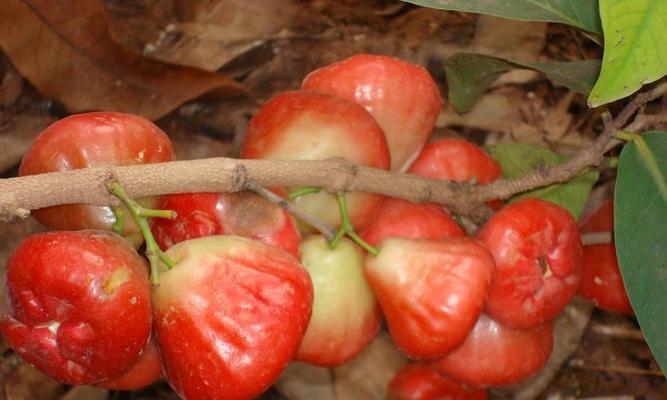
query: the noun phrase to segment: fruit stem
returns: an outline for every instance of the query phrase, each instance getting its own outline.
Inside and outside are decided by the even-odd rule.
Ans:
[[[116,181],[112,181],[107,186],[107,190],[121,201],[130,212],[130,214],[143,235],[146,245],[146,255],[149,260],[151,271],[150,277],[151,283],[155,286],[159,285],[159,261],[163,262],[167,269],[173,268],[177,263],[168,256],[159,248],[151,231],[148,221],[148,216],[153,215],[166,218],[173,218],[177,215],[172,210],[153,210],[145,208],[128,196],[123,187]],[[123,211],[120,216],[125,216]]]
[[[373,256],[377,256],[379,252],[377,248],[364,241],[356,232],[350,220],[344,193],[338,193],[336,194],[341,220],[341,224],[334,237],[329,244],[332,249],[335,249],[342,238],[346,235],[366,251]]]
[[[126,214],[124,208],[121,206],[113,206],[112,211],[115,217],[115,220],[112,226],[113,231],[121,236],[124,230]]]
[[[317,193],[321,190],[317,187],[302,187],[288,193],[288,199],[293,200],[304,195]]]

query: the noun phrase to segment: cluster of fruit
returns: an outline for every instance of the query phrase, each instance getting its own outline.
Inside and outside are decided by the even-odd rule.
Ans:
[[[175,391],[185,399],[251,399],[269,388],[292,359],[326,367],[341,365],[361,353],[379,332],[383,316],[395,345],[417,363],[398,373],[389,390],[396,398],[435,399],[451,393],[462,398],[485,398],[485,392],[460,386],[481,388],[518,382],[540,370],[552,352],[552,320],[577,292],[584,256],[576,223],[567,211],[551,203],[531,198],[502,207],[501,201],[488,204],[498,212],[473,236],[468,236],[447,210],[433,204],[418,204],[368,193],[329,194],[315,188],[275,189],[311,215],[340,229],[331,242],[295,221],[284,209],[251,193],[185,193],[140,200],[135,208],[70,205],[36,210],[33,215],[48,227],[63,230],[35,235],[22,242],[6,268],[9,305],[0,325],[5,339],[19,355],[59,381],[130,391],[146,386],[163,374]],[[245,158],[284,159],[319,159],[341,157],[357,164],[443,179],[487,183],[501,176],[500,166],[477,146],[462,140],[446,139],[427,143],[442,103],[437,86],[424,68],[388,57],[359,55],[307,75],[300,90],[278,94],[263,105],[251,121],[241,154]],[[175,157],[167,136],[150,122],[127,114],[104,112],[75,115],[55,123],[40,135],[22,161],[20,175],[104,165],[124,165],[170,161]],[[145,236],[149,257],[161,252],[160,286],[151,287],[147,263],[135,250]],[[161,210],[175,210],[176,218],[165,218]],[[150,228],[141,229],[145,218],[150,218]]]

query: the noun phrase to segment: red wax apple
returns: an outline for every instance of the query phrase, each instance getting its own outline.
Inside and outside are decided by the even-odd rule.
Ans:
[[[584,247],[584,262],[579,289],[579,294],[590,300],[597,306],[606,310],[629,314],[633,312],[623,281],[616,255],[614,243],[602,244],[588,245]],[[596,211],[581,222],[580,227],[580,233],[613,232],[613,200],[608,200]]]
[[[366,276],[377,297],[387,322],[392,339],[398,348],[412,358],[431,359],[439,357],[462,343],[474,325],[484,305],[487,291],[493,274],[494,263],[491,255],[478,240],[465,237],[439,241],[422,239],[388,238],[380,243],[378,257],[367,256],[365,266]]]
[[[78,231],[74,232],[51,232],[34,235],[23,241],[8,262],[7,271],[8,307],[0,325],[4,338],[18,355],[54,379],[69,384],[89,384],[120,375],[133,366],[146,347],[151,331],[150,287],[146,264],[126,240],[115,234],[104,231]]]
[[[99,387],[112,390],[121,390],[126,391],[142,389],[156,382],[160,377],[162,373],[161,368],[161,363],[157,346],[155,340],[151,339],[146,348],[134,365],[127,371],[119,376],[113,378],[96,384]]]
[[[375,245],[385,238],[390,237],[421,238],[437,240],[465,236],[464,230],[452,218],[448,212],[438,205],[426,203],[418,204],[396,198],[388,198],[382,205],[378,218],[371,223],[367,228],[360,232],[360,236],[368,243]]]
[[[365,107],[378,122],[386,135],[391,155],[391,169],[405,171],[420,151],[432,133],[436,119],[442,107],[442,99],[437,86],[427,70],[418,65],[390,57],[377,55],[360,54],[311,72],[303,81],[302,88],[325,93],[359,103]]]
[[[532,376],[544,367],[551,353],[553,345],[553,329],[551,321],[531,328],[519,329],[508,328],[482,313],[474,328],[463,344],[440,359],[431,364],[437,371],[455,380],[474,387],[489,387],[505,385],[519,382]]]
[[[181,397],[188,399],[248,399],[256,397],[269,387],[294,357],[307,327],[311,313],[313,290],[308,274],[295,257],[284,251],[256,240],[233,236],[209,236],[185,241],[173,246],[165,253],[178,263],[173,269],[160,273],[160,285],[152,291],[154,325],[165,376],[172,387]]]
[[[459,139],[441,139],[426,145],[408,172],[426,177],[459,181],[472,181],[479,184],[486,184],[501,176],[502,170],[497,162],[479,147],[472,143]]]
[[[162,130],[149,121],[141,117],[129,114],[114,112],[94,112],[74,115],[58,121],[48,127],[39,135],[23,158],[19,170],[20,176],[100,166],[145,164],[172,161],[175,157],[170,140]],[[96,229],[110,230],[116,219],[110,207],[86,205],[63,205],[34,210],[31,214],[42,223],[50,228],[65,230]],[[136,226],[128,216],[124,225],[123,236],[138,244],[142,240]],[[152,209],[156,198],[145,198],[139,202],[144,206]]]
[[[479,184],[487,184],[500,177],[502,173],[500,165],[490,156],[475,144],[459,139],[441,139],[426,145],[408,172],[426,177],[464,182],[471,182]],[[493,200],[487,203],[492,209],[498,209],[502,206],[503,202],[499,200]]]
[[[441,375],[428,365],[420,363],[415,363],[407,365],[398,371],[389,384],[387,398],[387,400],[487,400],[487,393],[483,390],[478,390],[470,389],[455,382]]]
[[[324,94],[307,91],[292,91],[279,94],[266,102],[251,120],[241,152],[243,158],[313,160],[341,157],[357,164],[386,169],[389,167],[389,154],[384,133],[370,114],[360,105]],[[352,223],[357,229],[361,229],[375,218],[383,199],[380,195],[354,192],[345,194]],[[332,225],[338,225],[340,221],[339,209],[335,197],[324,192],[298,197],[295,202],[302,209]]]
[[[177,215],[175,219],[156,218],[151,221],[151,229],[160,248],[164,250],[182,241],[199,237],[224,234],[243,236],[260,240],[268,244],[277,246],[298,257],[299,253],[300,236],[294,220],[288,212],[279,206],[249,192],[239,192],[237,193],[188,193],[163,196],[157,204],[156,208],[176,211]]]
[[[490,316],[507,326],[516,327],[528,327],[541,324],[554,318],[569,302],[576,292],[579,284],[583,262],[583,253],[581,239],[574,220],[568,211],[555,204],[535,198],[528,198],[521,201],[508,205],[496,213],[483,227],[478,235],[493,255],[496,263],[496,271],[489,292],[486,310]]]
[[[331,249],[325,238],[319,235],[314,235],[305,239],[302,244],[302,263],[310,275],[314,289],[314,299],[312,316],[296,358],[300,360],[314,365],[331,367],[341,365],[358,355],[375,337],[380,330],[381,315],[376,299],[364,276],[363,267],[364,252],[348,239],[340,240],[335,249]]]

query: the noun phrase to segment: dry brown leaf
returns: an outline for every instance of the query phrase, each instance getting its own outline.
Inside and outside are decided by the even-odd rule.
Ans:
[[[23,79],[11,65],[8,65],[6,72],[0,83],[0,107],[8,107],[13,105],[19,97],[23,88]]]
[[[68,391],[65,395],[60,398],[60,400],[103,400],[107,399],[108,394],[108,390],[95,387],[91,386],[75,386]]]
[[[389,382],[400,368],[407,364],[408,359],[396,349],[387,332],[382,332],[369,346],[363,353],[349,363],[334,369],[334,388],[337,400],[356,400],[379,399],[385,398],[386,390]]]
[[[308,400],[312,399],[325,400],[336,400],[333,385],[333,375],[332,370],[328,368],[318,367],[299,362],[292,362],[283,373],[275,386],[280,393],[292,400]]]
[[[7,400],[52,400],[58,398],[58,393],[62,392],[62,387],[60,383],[50,378],[33,367],[21,362],[6,381],[4,389]]]
[[[146,0],[139,2],[135,0],[106,0],[105,4],[109,12],[111,22],[110,29],[115,40],[136,52],[169,63],[195,67],[210,71],[215,71],[237,56],[260,44],[265,40],[286,29],[297,10],[298,4],[293,0],[276,1],[272,0]]]
[[[242,94],[243,87],[227,77],[194,69],[170,65],[147,59],[123,49],[111,39],[108,33],[104,7],[96,0],[83,0],[65,3],[46,0],[3,0],[3,5],[0,9],[0,45],[20,73],[33,83],[44,96],[58,98],[72,112],[103,109],[135,113],[150,119],[155,119],[169,112],[182,103],[217,88],[230,94]]]
[[[56,119],[48,117],[25,115],[16,115],[6,121],[0,121],[0,150],[0,172],[3,172],[19,163],[21,159],[39,133]]]

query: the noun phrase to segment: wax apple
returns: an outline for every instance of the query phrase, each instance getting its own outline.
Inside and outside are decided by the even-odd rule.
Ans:
[[[307,91],[292,91],[279,94],[266,102],[251,120],[241,152],[243,158],[312,160],[342,157],[356,164],[386,169],[389,167],[389,154],[384,133],[370,114],[360,105],[324,94]],[[383,198],[375,194],[354,192],[345,194],[352,223],[357,229],[361,229],[376,216]],[[340,221],[339,209],[335,197],[325,192],[300,197],[296,199],[297,205],[307,212],[333,225],[338,225]]]
[[[475,387],[487,387],[500,386],[519,382],[532,376],[541,370],[546,363],[551,353],[553,345],[553,328],[551,322],[525,329],[514,329],[506,327],[482,313],[472,331],[462,345],[430,365],[441,373],[457,381]]]
[[[296,353],[307,326],[311,313],[313,290],[308,274],[295,257],[284,251],[256,240],[233,236],[211,236],[184,241],[175,245],[165,252],[177,263],[175,268],[161,273],[159,286],[152,291],[152,300],[156,334],[165,375],[172,388],[185,399],[249,399],[258,396],[274,382]]]
[[[73,115],[58,121],[46,128],[35,140],[21,162],[19,172],[20,176],[100,166],[145,164],[172,161],[175,157],[170,140],[162,130],[144,118],[129,114],[114,112],[95,112]],[[110,207],[86,205],[63,205],[34,210],[31,214],[42,223],[50,228],[65,230],[96,229],[110,230],[116,219]],[[141,239],[136,226],[131,219],[127,217],[122,234],[135,243],[140,243]],[[152,208],[156,198],[147,198],[140,201],[145,207]]]
[[[590,300],[597,306],[606,310],[629,314],[633,312],[623,281],[616,255],[614,243],[589,245],[583,248],[584,262],[579,289],[579,294]],[[582,234],[598,232],[613,232],[613,200],[608,200],[597,210],[582,221],[579,228]]]
[[[470,389],[441,375],[428,365],[420,363],[414,363],[407,365],[398,371],[389,384],[387,396],[387,400],[487,400],[487,393],[483,390],[478,390]]]
[[[133,366],[129,370],[118,376],[101,382],[94,385],[103,388],[113,390],[121,390],[126,391],[142,389],[156,382],[161,377],[161,365],[157,345],[154,339],[151,339],[143,352]]]
[[[474,144],[460,139],[441,139],[428,144],[424,148],[409,170],[410,173],[432,178],[472,182],[485,185],[501,176],[502,171],[498,163],[480,148]]]
[[[277,205],[249,192],[240,192],[236,193],[188,193],[163,196],[157,204],[157,208],[176,211],[177,215],[176,219],[152,219],[151,229],[160,248],[164,250],[182,241],[199,237],[224,234],[243,236],[260,240],[268,244],[277,246],[298,257],[299,251],[300,236],[294,220],[288,212]]]
[[[386,134],[391,156],[391,169],[405,171],[420,151],[431,135],[438,115],[442,106],[442,99],[436,84],[426,69],[418,65],[387,56],[360,54],[311,72],[303,81],[302,88],[329,94],[362,104],[372,114]]]
[[[569,212],[555,204],[535,198],[528,198],[505,207],[495,214],[483,227],[478,235],[493,255],[496,263],[496,271],[489,292],[486,309],[489,315],[503,324],[512,327],[527,327],[539,325],[554,318],[569,302],[576,292],[579,284],[583,262],[583,253],[581,239],[574,220]]]
[[[452,218],[448,212],[438,205],[426,203],[418,204],[395,198],[390,198],[383,203],[379,216],[366,228],[359,235],[368,243],[375,245],[385,238],[390,237],[421,238],[437,240],[443,240],[448,238],[465,236],[464,230]]]
[[[483,307],[494,270],[494,263],[491,255],[480,242],[471,238],[453,238],[443,242],[423,239],[388,238],[380,243],[378,257],[366,257],[365,270],[367,278],[377,297],[387,322],[392,339],[398,348],[410,357],[418,359],[431,359],[441,356],[461,344],[472,328]]]
[[[376,299],[364,276],[363,267],[364,252],[348,239],[340,240],[335,249],[331,249],[326,239],[320,235],[314,235],[305,239],[302,244],[302,263],[310,275],[314,289],[313,313],[296,358],[313,365],[331,367],[341,365],[358,355],[375,337],[380,330],[381,315]]]
[[[8,262],[7,271],[8,308],[2,319],[1,326],[4,338],[19,356],[56,380],[69,384],[90,384],[120,375],[132,367],[146,347],[151,332],[150,286],[147,274],[147,265],[126,240],[115,234],[104,231],[78,231],[74,232],[51,232],[34,235],[23,241]]]

